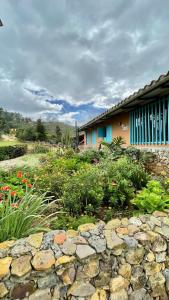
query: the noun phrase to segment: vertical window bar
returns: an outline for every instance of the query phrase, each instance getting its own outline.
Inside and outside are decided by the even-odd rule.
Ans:
[[[158,138],[157,133],[158,135],[157,130],[158,129],[157,126],[158,122],[157,121],[157,102],[155,102],[155,141],[157,145],[158,141]]]
[[[147,144],[147,106],[145,106],[145,144]]]
[[[163,100],[163,120],[162,118],[163,122],[163,143],[166,144],[166,120],[165,105],[165,97]]]
[[[161,145],[162,141],[162,131],[161,128],[162,130],[161,125],[161,102],[159,98],[159,138],[158,143],[160,143]]]
[[[138,128],[139,130],[138,125],[138,109],[136,113],[137,121],[137,146],[138,144]]]
[[[144,109],[142,106],[142,144],[144,144]]]
[[[154,105],[152,102],[151,106],[151,110],[152,124],[152,144],[154,144]]]
[[[143,143],[142,142],[141,135],[141,110],[139,106],[139,144]]]
[[[150,143],[150,108],[148,103],[148,143]]]

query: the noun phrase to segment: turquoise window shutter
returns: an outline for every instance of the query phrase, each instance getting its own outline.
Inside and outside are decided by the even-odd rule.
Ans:
[[[98,130],[98,137],[103,138],[104,136],[104,128],[103,127],[99,127]]]
[[[106,137],[104,139],[106,142],[111,143],[112,141],[112,125],[107,125],[106,128]]]
[[[90,143],[90,133],[88,132],[86,132],[86,144],[89,145]]]
[[[97,137],[96,130],[93,130],[92,133],[92,144],[95,145],[97,140]]]

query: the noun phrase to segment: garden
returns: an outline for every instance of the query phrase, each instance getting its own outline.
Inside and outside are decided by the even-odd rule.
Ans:
[[[41,153],[41,162],[36,166],[32,166],[25,165],[21,169],[17,167],[7,170],[0,170],[0,242],[11,239],[17,239],[36,232],[45,231],[52,229],[77,229],[80,224],[89,223],[94,223],[101,219],[106,222],[115,217],[121,218],[146,213],[151,213],[157,210],[163,211],[169,207],[169,180],[162,176],[158,176],[152,175],[146,167],[149,156],[132,147],[122,149],[118,140],[116,140],[113,147],[104,146],[102,150],[89,150],[79,153],[70,148],[65,148],[57,147],[54,152],[37,144],[36,152]]]

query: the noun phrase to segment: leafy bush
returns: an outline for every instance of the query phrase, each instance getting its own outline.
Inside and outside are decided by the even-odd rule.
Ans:
[[[48,153],[50,150],[49,146],[45,145],[41,143],[36,143],[33,148],[31,152],[34,153],[38,153],[36,154],[41,153]]]
[[[75,216],[80,214],[84,212],[88,209],[88,205],[96,211],[96,209],[100,207],[102,201],[104,196],[102,182],[102,178],[98,168],[95,166],[86,166],[88,167],[84,167],[80,170],[73,174],[65,184],[64,187],[63,197],[62,198],[65,210],[69,212],[71,215]]]
[[[62,214],[64,215],[59,215],[59,217],[52,222],[51,227],[51,228],[57,230],[55,229],[60,229],[65,230],[72,229],[77,230],[80,225],[88,223],[96,223],[96,218],[94,216],[90,216],[86,215],[78,217],[78,218],[70,216],[66,214]]]
[[[39,195],[33,194],[33,190],[27,191],[24,196],[20,200],[16,201],[15,195],[11,194],[11,190],[8,190],[7,198],[2,197],[0,203],[0,242],[10,239],[16,239],[24,237],[36,232],[41,231],[46,231],[48,226],[49,226],[49,222],[50,216],[45,216],[45,212],[49,204],[47,205],[48,198],[47,200],[44,195]]]
[[[86,165],[88,165],[87,163],[81,162],[75,157],[73,157],[69,159],[65,159],[64,157],[60,157],[60,159],[53,159],[53,155],[52,155],[44,166],[43,169],[39,170],[39,173],[36,182],[35,187],[43,192],[47,192],[57,198],[59,198],[62,196],[64,188],[64,184],[70,180],[70,176],[78,170],[82,168]]]
[[[87,150],[79,154],[79,159],[84,162],[91,163],[95,163],[99,162],[102,157],[104,156],[104,152],[100,150],[90,149],[88,150]]]
[[[0,149],[0,161],[14,158],[24,155],[27,151],[27,146],[25,145],[20,144],[20,145],[1,146]]]
[[[116,161],[109,161],[109,159],[103,161],[100,165],[100,170],[103,174],[104,182],[104,193],[105,195],[104,200],[107,200],[107,204],[113,205],[118,204],[124,205],[128,205],[129,201],[134,197],[134,194],[137,189],[140,189],[146,185],[148,181],[149,177],[141,165],[132,161],[126,157],[122,157]]]
[[[162,211],[166,208],[169,208],[169,195],[167,195],[161,184],[157,181],[156,180],[153,180],[149,181],[146,187],[141,192],[140,190],[134,200],[130,201],[141,211],[151,213],[154,211],[158,210]]]

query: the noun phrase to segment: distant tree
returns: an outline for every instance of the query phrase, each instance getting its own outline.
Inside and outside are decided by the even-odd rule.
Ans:
[[[71,133],[69,129],[67,129],[64,133],[64,134],[62,138],[62,144],[66,146],[66,147],[70,147],[72,143],[72,138]]]
[[[56,125],[56,143],[57,143],[61,142],[62,138],[62,133],[61,129],[59,125]]]
[[[44,125],[41,120],[42,119],[38,119],[36,123],[36,127],[37,139],[40,141],[45,141],[47,137],[46,134],[46,130]]]
[[[29,128],[21,129],[17,130],[17,131],[16,135],[18,139],[25,141],[36,141],[37,137],[37,135],[34,127],[27,127]]]

